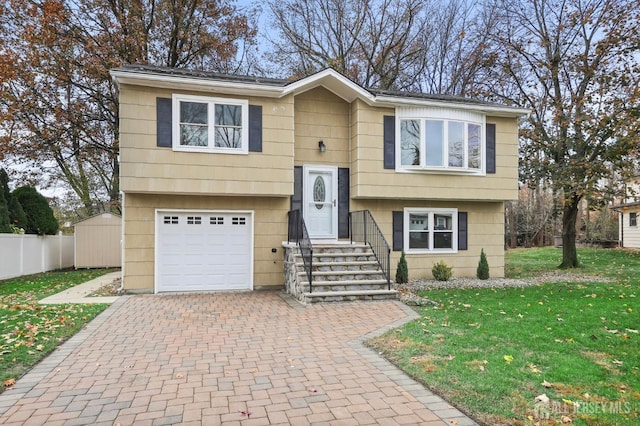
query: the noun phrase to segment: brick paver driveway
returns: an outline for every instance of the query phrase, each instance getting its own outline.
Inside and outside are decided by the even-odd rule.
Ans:
[[[154,295],[123,297],[19,381],[15,388],[0,395],[0,424],[119,424],[123,425],[210,424],[264,425],[269,424],[333,424],[337,425],[380,424],[464,425],[474,423],[361,344],[363,339],[414,318],[416,314],[401,303],[392,301],[328,304],[303,307],[274,291],[224,294]]]

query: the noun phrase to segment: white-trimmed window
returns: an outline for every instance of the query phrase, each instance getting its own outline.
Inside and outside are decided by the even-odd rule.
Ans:
[[[186,151],[234,153],[244,154],[248,153],[248,101],[235,99],[215,98],[173,94],[173,149]]]
[[[480,174],[484,173],[485,165],[483,160],[485,148],[484,116],[475,113],[451,111],[447,112],[439,109],[414,109],[409,108],[397,110],[397,140],[399,140],[397,156],[397,168],[401,170],[441,170]]]
[[[443,252],[450,253],[457,252],[458,230],[458,209],[428,208],[404,208],[404,251],[408,253],[420,253]]]

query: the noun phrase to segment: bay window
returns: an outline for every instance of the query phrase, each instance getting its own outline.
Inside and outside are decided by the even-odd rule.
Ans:
[[[460,114],[460,117],[445,117],[440,114],[427,111],[408,110],[398,110],[399,130],[399,169],[412,170],[446,170],[476,173],[484,173],[484,165],[482,159],[482,155],[484,148],[483,122],[484,118],[478,114]]]

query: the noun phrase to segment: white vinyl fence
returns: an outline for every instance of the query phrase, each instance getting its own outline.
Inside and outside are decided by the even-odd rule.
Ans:
[[[74,237],[61,235],[47,236],[8,234],[0,233],[0,280],[25,275],[70,267],[74,265]]]

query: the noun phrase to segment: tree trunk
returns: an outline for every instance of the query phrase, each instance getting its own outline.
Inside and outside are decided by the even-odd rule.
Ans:
[[[572,195],[565,203],[563,210],[562,222],[563,224],[562,238],[563,246],[563,256],[562,263],[558,266],[561,268],[575,268],[579,267],[576,246],[576,223],[580,198],[578,196]]]

